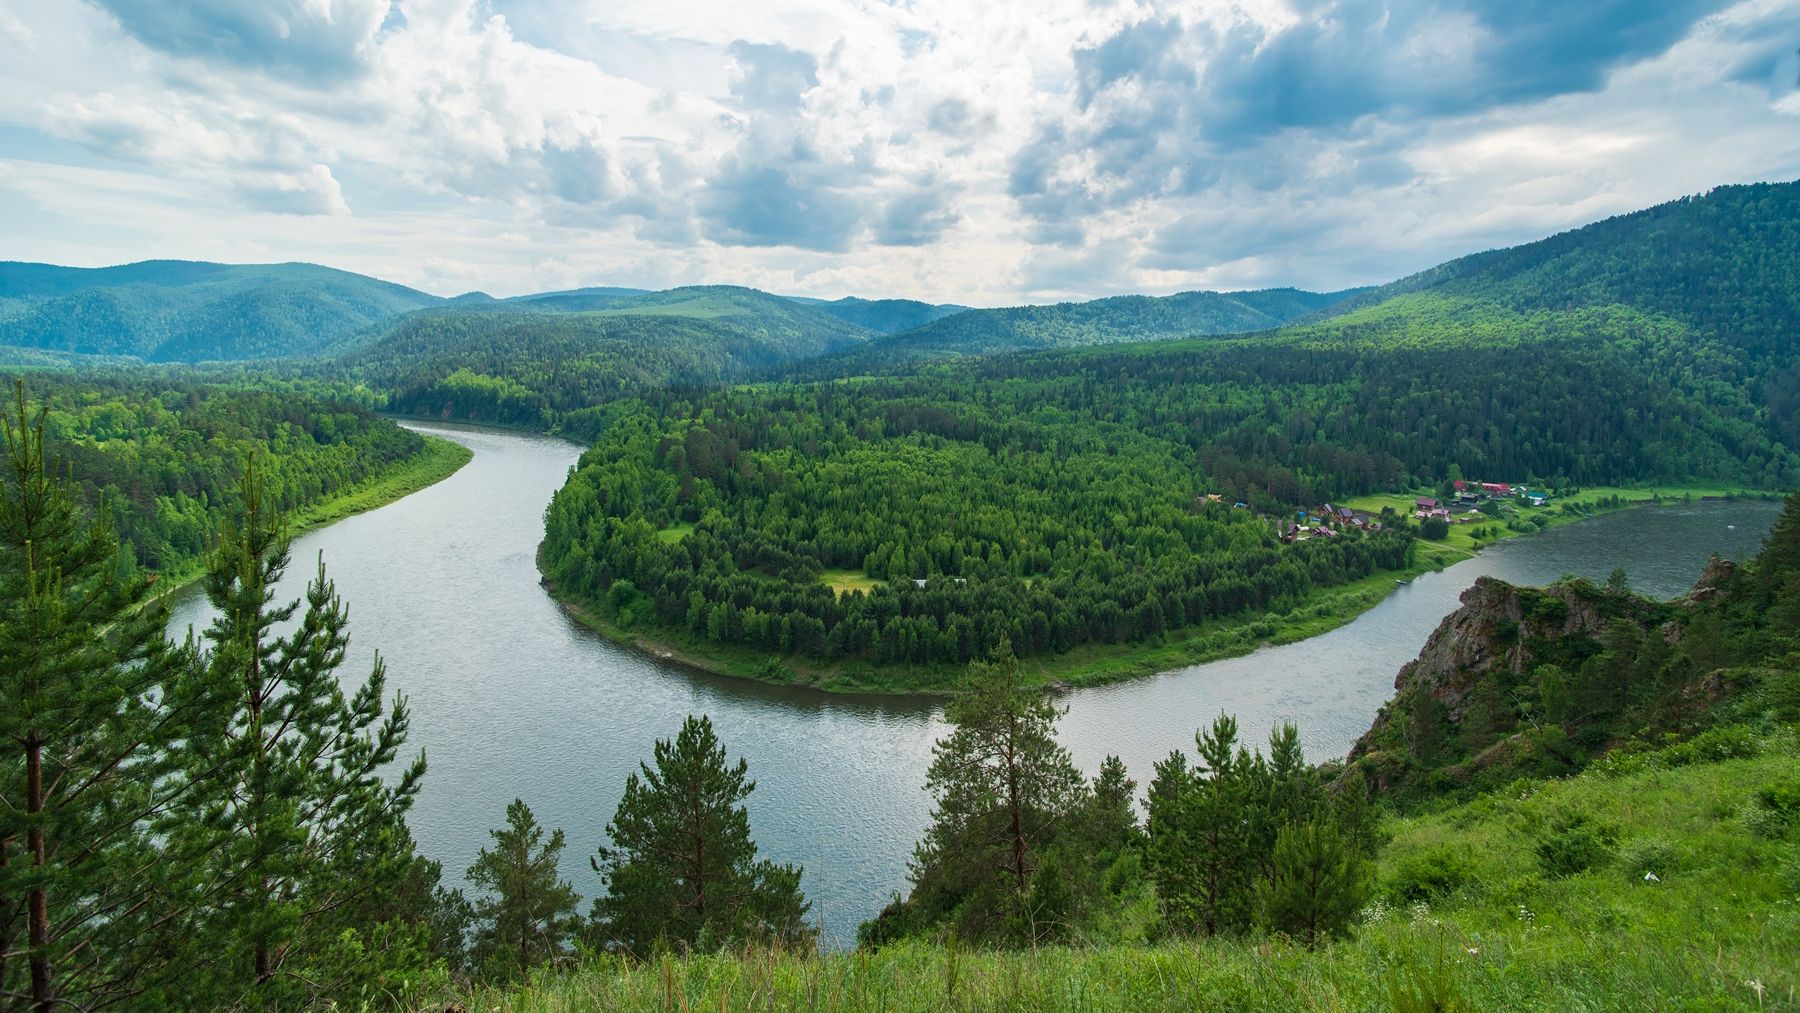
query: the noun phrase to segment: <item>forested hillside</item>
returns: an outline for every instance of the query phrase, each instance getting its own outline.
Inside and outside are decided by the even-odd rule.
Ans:
[[[951,315],[965,311],[967,307],[950,304],[933,304],[904,299],[883,299],[871,300],[854,297],[847,297],[833,301],[799,299],[795,300],[856,325],[879,333],[886,334],[912,329]]]
[[[442,300],[428,294],[372,278],[309,264],[233,265],[183,261],[150,261],[114,267],[90,269],[19,263],[0,263],[0,344],[90,355],[126,355],[157,362],[187,362],[295,357],[318,354],[379,323]]]
[[[562,313],[531,312],[532,301],[419,313],[401,320],[377,341],[341,361],[338,368],[351,377],[391,393],[391,408],[403,413],[455,420],[489,422],[592,436],[603,403],[668,384],[720,384],[765,368],[860,344],[872,333],[802,304],[748,289],[709,286],[606,299],[602,309]]]
[[[968,310],[872,341],[865,347],[818,364],[808,375],[839,376],[890,371],[919,361],[949,355],[978,355],[1013,351],[1075,347],[1268,330],[1332,304],[1348,293],[1319,294],[1291,288],[1240,292],[1188,292],[1166,297],[1122,296],[1084,302]]]
[[[270,506],[292,516],[390,477],[425,485],[467,460],[457,447],[446,457],[439,445],[360,408],[316,397],[191,382],[164,373],[148,376],[33,373],[24,377],[26,398],[33,412],[45,408],[46,455],[68,474],[80,501],[107,510],[135,565],[155,571],[185,573],[203,557],[237,492],[248,462],[254,454]],[[9,410],[16,410],[17,377],[2,374]]]

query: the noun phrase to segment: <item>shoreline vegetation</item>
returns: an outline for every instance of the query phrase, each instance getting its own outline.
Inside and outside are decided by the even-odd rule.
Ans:
[[[391,504],[451,477],[472,459],[473,451],[458,442],[420,432],[426,448],[416,456],[385,471],[369,481],[358,484],[326,499],[296,510],[286,519],[289,537],[298,537],[356,515]],[[158,595],[165,598],[180,594],[201,580],[206,573],[208,558],[203,555],[184,566],[157,573]]]
[[[1527,523],[1524,530],[1508,529],[1505,519],[1452,526],[1445,540],[1419,540],[1416,564],[1402,570],[1379,570],[1363,579],[1315,593],[1308,601],[1286,612],[1232,616],[1154,643],[1111,645],[1085,644],[1062,654],[1021,659],[1020,668],[1027,682],[1061,691],[1112,684],[1239,656],[1316,637],[1353,622],[1412,579],[1475,557],[1482,548],[1625,509],[1712,500],[1779,499],[1779,493],[1745,488],[1698,484],[1590,488],[1555,500],[1550,506],[1523,509],[1509,517],[1540,518],[1544,524]],[[874,665],[859,659],[822,663],[803,657],[778,657],[755,649],[701,643],[673,631],[624,627],[604,617],[593,604],[564,593],[544,572],[540,544],[540,582],[569,616],[615,643],[659,660],[675,663],[713,675],[845,695],[944,697],[955,693],[965,665]],[[1416,495],[1432,495],[1428,489],[1414,492],[1374,494],[1344,500],[1345,505],[1377,514],[1383,506],[1409,507]],[[863,575],[832,571],[825,578],[840,591],[871,581]],[[1470,533],[1480,526],[1491,534],[1477,539]]]

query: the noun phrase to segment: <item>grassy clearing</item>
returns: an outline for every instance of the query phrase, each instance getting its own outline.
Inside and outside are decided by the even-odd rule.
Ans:
[[[679,523],[670,527],[657,531],[657,538],[665,544],[672,544],[683,540],[693,532],[695,525],[691,523]]]
[[[872,577],[860,571],[838,569],[821,571],[821,581],[839,594],[855,591],[862,591],[866,593],[886,582]]]
[[[1792,730],[1762,739],[1761,755],[1676,768],[1645,759],[1611,763],[1567,781],[1523,783],[1433,815],[1388,821],[1391,840],[1378,863],[1379,894],[1350,938],[1312,951],[1275,939],[1096,944],[1014,952],[960,951],[950,946],[910,943],[877,951],[812,955],[757,950],[635,963],[604,957],[515,986],[458,993],[446,999],[471,1010],[541,1011],[610,1010],[1171,1010],[1800,1009],[1800,825],[1772,829],[1752,816],[1757,789],[1794,779],[1799,755]],[[1567,876],[1547,874],[1537,846],[1575,813],[1612,835],[1614,843],[1587,869]],[[1461,871],[1434,880],[1417,872],[1427,866]]]
[[[420,454],[384,472],[372,480],[296,511],[288,519],[289,533],[296,537],[356,514],[375,509],[435,484],[453,474],[472,458],[472,451],[461,444],[439,437],[421,434],[426,446]],[[208,561],[199,558],[182,567],[160,574],[159,585],[178,589],[202,577]]]

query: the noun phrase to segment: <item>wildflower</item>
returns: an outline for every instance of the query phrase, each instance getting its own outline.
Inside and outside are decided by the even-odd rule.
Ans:
[[[1467,951],[1470,956],[1475,957],[1479,957],[1479,949],[1475,947],[1470,947]]]

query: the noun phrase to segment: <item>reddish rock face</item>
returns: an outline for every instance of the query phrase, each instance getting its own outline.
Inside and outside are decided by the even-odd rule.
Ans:
[[[1421,691],[1444,705],[1452,724],[1460,724],[1475,689],[1501,671],[1522,677],[1536,667],[1528,646],[1532,641],[1553,641],[1573,637],[1601,640],[1612,622],[1607,613],[1624,614],[1641,623],[1646,603],[1634,597],[1613,599],[1589,583],[1561,583],[1540,589],[1519,587],[1484,575],[1461,596],[1461,607],[1446,618],[1427,640],[1418,657],[1401,668],[1395,679],[1396,699]],[[1389,722],[1399,718],[1390,702],[1349,753],[1352,760],[1372,750]],[[1721,564],[1721,574],[1729,576],[1729,564]],[[1701,588],[1709,587],[1703,576]],[[1716,576],[1711,566],[1707,575]]]

